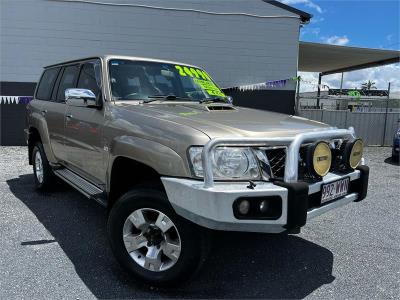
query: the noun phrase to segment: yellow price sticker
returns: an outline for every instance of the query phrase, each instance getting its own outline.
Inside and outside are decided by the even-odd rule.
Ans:
[[[187,76],[191,77],[196,84],[197,84],[210,95],[212,96],[216,96],[225,97],[225,95],[214,83],[211,78],[205,71],[191,67],[175,65],[175,67],[179,72],[180,76],[186,77]]]
[[[186,76],[186,74],[181,66],[176,65],[175,68],[178,70],[180,75],[182,76]]]
[[[187,76],[199,78],[201,78],[204,80],[212,81],[211,77],[204,71],[199,69],[196,69],[192,67],[183,66],[175,65],[175,68],[178,70],[180,75],[184,77]]]
[[[218,96],[225,97],[225,95],[213,82],[199,79],[194,79],[194,82],[197,84],[210,95],[213,96]]]

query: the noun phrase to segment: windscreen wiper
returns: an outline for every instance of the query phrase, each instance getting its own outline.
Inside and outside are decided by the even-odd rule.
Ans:
[[[151,95],[147,97],[150,99],[142,101],[145,103],[149,103],[151,102],[161,100],[159,99],[166,100],[186,100],[193,101],[193,100],[189,98],[179,97],[175,95],[171,94],[167,95]]]
[[[227,103],[227,100],[223,97],[216,97],[212,98],[205,98],[200,100],[199,102],[202,103],[209,103],[218,102]]]

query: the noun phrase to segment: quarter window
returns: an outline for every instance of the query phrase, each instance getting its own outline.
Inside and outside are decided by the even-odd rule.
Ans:
[[[79,68],[78,64],[73,66],[69,66],[65,67],[65,69],[59,85],[57,97],[58,100],[65,101],[65,90],[69,88],[74,88],[76,84],[77,79],[79,72]]]
[[[45,70],[42,76],[38,86],[36,94],[36,98],[42,100],[49,100],[51,95],[52,89],[58,73],[59,72],[59,68],[53,68],[51,69]]]

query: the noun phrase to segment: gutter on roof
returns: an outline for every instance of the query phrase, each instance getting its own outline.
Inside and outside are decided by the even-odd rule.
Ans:
[[[299,15],[303,24],[307,24],[313,16],[313,15],[303,11],[290,6],[278,1],[272,0],[262,0],[267,3],[286,10],[295,14]]]

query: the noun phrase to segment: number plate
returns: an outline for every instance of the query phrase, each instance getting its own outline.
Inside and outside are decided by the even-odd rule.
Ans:
[[[334,182],[322,185],[322,187],[321,192],[322,190],[321,204],[344,196],[347,195],[349,186],[350,178],[345,178]]]

